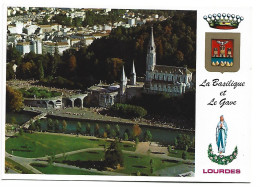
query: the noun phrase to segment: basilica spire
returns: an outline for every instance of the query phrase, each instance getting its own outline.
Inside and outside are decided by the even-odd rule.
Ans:
[[[135,69],[134,61],[133,60],[133,65],[131,70],[131,74],[136,74]]]
[[[132,85],[136,85],[136,75],[134,62],[133,60],[133,65],[131,70],[130,83]]]
[[[124,67],[123,65],[121,77],[121,82],[125,82],[126,79]]]
[[[124,65],[122,69],[121,79],[119,80],[121,80],[120,85],[120,91],[119,89],[121,97],[123,95],[124,95],[126,89],[127,81],[127,77],[125,76]]]
[[[154,40],[153,31],[153,27],[151,27],[150,41],[149,42],[147,51],[146,64],[146,70],[149,71],[153,71],[156,64],[156,48]]]
[[[149,45],[148,46],[149,50],[154,51],[155,51],[155,45],[153,33],[153,27],[151,27],[151,31]]]

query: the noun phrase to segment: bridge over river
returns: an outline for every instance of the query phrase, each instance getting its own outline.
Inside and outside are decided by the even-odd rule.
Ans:
[[[38,115],[34,117],[28,121],[24,123],[21,127],[21,128],[28,129],[29,129],[30,125],[36,121],[37,120],[45,117],[47,114],[48,113],[45,112],[41,113]]]

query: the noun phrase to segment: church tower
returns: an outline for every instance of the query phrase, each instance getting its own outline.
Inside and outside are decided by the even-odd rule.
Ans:
[[[122,72],[120,82],[120,96],[124,95],[126,89],[127,81],[127,77],[125,75],[124,67],[123,65]]]
[[[154,41],[153,31],[153,27],[151,27],[151,31],[150,40],[148,45],[146,61],[146,81],[150,81],[151,79],[151,73],[154,69],[154,67],[156,64],[156,47]]]
[[[131,71],[130,84],[132,85],[136,85],[136,75],[134,62],[133,60],[133,65]]]

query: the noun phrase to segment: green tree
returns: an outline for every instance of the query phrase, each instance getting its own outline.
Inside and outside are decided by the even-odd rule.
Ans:
[[[178,146],[178,143],[177,138],[174,138],[174,145],[177,149]]]
[[[13,116],[11,119],[11,124],[14,125],[18,122],[17,121],[15,117]]]
[[[79,135],[80,134],[82,130],[82,126],[80,122],[77,123],[76,134]]]
[[[116,136],[116,133],[114,129],[112,129],[110,133],[110,137],[113,138],[117,137]]]
[[[182,155],[182,159],[186,160],[187,158],[187,152],[185,151],[183,151]]]
[[[127,141],[128,141],[129,138],[127,133],[125,131],[124,136],[124,140]]]
[[[45,25],[49,24],[49,20],[48,22],[49,16],[47,15],[45,15],[43,19],[41,24],[44,25]]]
[[[95,127],[94,132],[94,134],[97,138],[100,134],[100,128],[98,124],[96,124]]]
[[[67,129],[67,123],[64,119],[62,122],[62,129],[63,133],[65,133]]]
[[[139,138],[137,137],[136,136],[135,140],[136,146],[139,142]]]
[[[13,65],[15,64],[12,63],[10,63],[6,65],[6,80],[16,79],[15,78],[15,73],[13,69]]]
[[[59,121],[56,119],[54,122],[54,130],[56,133],[59,132]]]
[[[35,122],[36,129],[37,131],[41,131],[41,127],[40,120],[38,118]]]
[[[52,119],[48,118],[47,123],[47,130],[52,131],[53,131],[54,124],[53,123]]]
[[[86,135],[88,135],[89,136],[91,132],[91,127],[89,123],[87,123],[86,128]]]
[[[115,126],[115,129],[116,137],[120,137],[120,128],[118,124]]]
[[[38,74],[39,78],[38,76],[39,80],[42,80],[44,77],[44,70],[42,64],[42,62],[39,63],[38,72]]]
[[[179,136],[178,134],[177,140],[177,144],[178,144],[177,148],[183,150],[187,149],[186,148],[187,145],[189,149],[190,145],[190,141],[191,143],[190,138],[188,135],[184,134],[180,134]]]
[[[107,124],[105,130],[107,134],[108,137],[112,136],[111,135],[111,128],[109,124]]]
[[[146,130],[145,137],[145,141],[151,141],[152,139],[152,135],[150,131],[148,130]]]
[[[19,130],[19,135],[22,136],[23,136],[24,132],[24,131],[21,127]]]
[[[12,88],[8,86],[6,86],[6,107],[7,111],[17,112],[21,110],[22,109],[24,105],[23,102],[23,98],[21,92]]]
[[[113,141],[110,146],[105,153],[105,161],[106,165],[110,167],[115,168],[119,165],[122,166],[123,164],[123,154],[118,142],[117,141]]]
[[[17,49],[15,48],[17,47],[8,46],[7,51],[7,62],[9,62],[13,61],[18,65],[21,63],[22,59],[21,55]]]
[[[29,130],[34,131],[36,130],[36,127],[34,122],[32,122],[29,127]]]

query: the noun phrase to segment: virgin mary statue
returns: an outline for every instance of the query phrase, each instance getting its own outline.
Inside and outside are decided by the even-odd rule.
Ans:
[[[227,135],[228,128],[226,122],[224,121],[224,117],[222,114],[220,117],[220,120],[218,124],[217,123],[216,134],[216,142],[218,147],[218,151],[221,155],[221,153],[225,153],[225,151]]]

